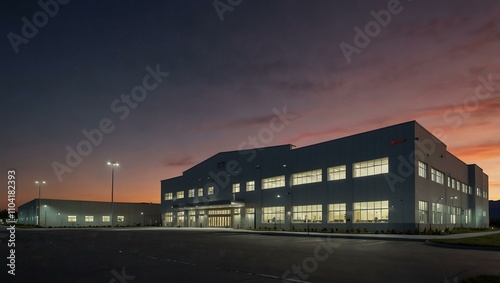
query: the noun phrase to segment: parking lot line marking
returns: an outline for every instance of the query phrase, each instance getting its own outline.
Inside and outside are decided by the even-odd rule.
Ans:
[[[288,282],[301,283],[312,283],[312,282],[295,279],[282,278],[278,276],[266,274],[258,273],[251,272],[243,270],[229,269],[217,266],[213,268],[217,269],[215,270],[224,270],[227,272],[238,273],[245,274],[251,276],[255,276],[274,279],[278,280],[282,279]],[[178,264],[188,265],[193,266],[199,266],[198,264],[189,262],[182,261],[174,259],[164,258],[160,258],[137,253],[135,253],[124,251],[124,252],[129,254],[134,255],[141,257],[146,257],[152,259],[157,259]],[[123,253],[123,250],[118,252]]]
[[[283,278],[282,280],[290,282],[303,283],[311,283],[313,282],[300,280],[299,279]]]
[[[362,244],[363,246],[374,245],[383,244],[388,242],[374,242],[376,243],[372,243]]]

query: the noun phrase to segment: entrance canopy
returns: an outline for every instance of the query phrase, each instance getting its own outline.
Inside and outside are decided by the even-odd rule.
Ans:
[[[174,205],[171,207],[175,210],[190,210],[211,209],[234,208],[238,208],[245,207],[245,204],[242,202],[226,200],[221,200],[219,201],[200,202],[198,203],[189,203]]]

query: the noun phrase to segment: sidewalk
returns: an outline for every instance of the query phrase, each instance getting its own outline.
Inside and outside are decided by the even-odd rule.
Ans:
[[[498,234],[500,231],[493,231],[481,232],[467,233],[443,235],[416,235],[394,234],[368,234],[346,233],[340,233],[302,232],[278,231],[254,230],[248,230],[225,228],[218,231],[229,233],[251,233],[265,235],[287,236],[304,237],[312,236],[315,237],[330,237],[337,238],[358,239],[399,240],[424,242],[431,239],[456,239]]]

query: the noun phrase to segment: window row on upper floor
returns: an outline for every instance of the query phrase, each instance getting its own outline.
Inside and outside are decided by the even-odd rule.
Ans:
[[[354,163],[352,164],[353,174],[353,178],[356,178],[388,173],[389,169],[389,158],[387,157]],[[291,180],[292,186],[321,182],[323,181],[323,174],[322,169],[317,169],[291,174]],[[285,175],[281,175],[262,179],[261,181],[261,185],[262,190],[276,188],[285,187]],[[327,180],[330,181],[341,180],[346,179],[346,165],[339,165],[327,168]],[[200,197],[204,196],[204,189],[199,187],[196,191],[194,188],[187,191],[187,197],[192,198],[197,196]],[[255,191],[255,181],[246,181],[245,191]],[[234,183],[232,186],[232,193],[240,193],[242,189],[240,183]],[[175,195],[171,192],[169,192],[164,194],[164,200],[173,200]],[[185,196],[184,190],[176,192],[175,199],[183,199]],[[214,187],[208,187],[207,195],[210,195],[214,193]]]
[[[460,192],[466,193],[473,196],[473,188],[469,185],[449,176],[447,178],[447,187],[454,189]],[[445,177],[444,173],[436,169],[431,167],[430,172],[431,180],[444,186]],[[418,175],[423,178],[428,178],[428,164],[418,160]],[[488,197],[487,191],[476,187],[476,195],[484,198]]]
[[[387,173],[389,172],[389,158],[387,157],[354,163],[352,165],[352,174],[353,178],[357,178]],[[322,182],[323,180],[323,169],[317,169],[303,172],[295,173],[291,174],[291,182],[292,186]],[[341,180],[346,179],[346,165],[339,165],[337,166],[327,168],[327,180],[330,181]],[[285,175],[281,175],[279,176],[275,176],[268,178],[262,179],[262,189],[269,189],[283,187],[285,186]]]

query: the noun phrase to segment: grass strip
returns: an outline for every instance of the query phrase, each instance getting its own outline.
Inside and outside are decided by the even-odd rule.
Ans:
[[[471,246],[494,247],[500,247],[500,233],[496,234],[489,235],[474,237],[455,239],[430,239],[430,241],[438,243],[450,244],[463,245]]]

